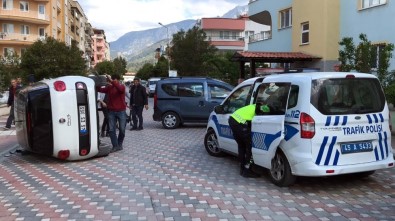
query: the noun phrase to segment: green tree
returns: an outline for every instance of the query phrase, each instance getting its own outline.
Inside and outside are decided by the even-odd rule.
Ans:
[[[215,47],[210,44],[210,42],[206,41],[206,35],[204,31],[196,27],[192,28],[187,31],[182,30],[177,33],[173,35],[172,46],[169,53],[171,60],[171,66],[177,71],[179,76],[194,76],[206,74],[205,71],[207,68],[207,61],[213,57],[217,50]]]
[[[98,73],[100,75],[108,74],[111,75],[115,73],[115,69],[114,64],[112,61],[103,61],[101,62],[96,64],[94,69],[96,73]]]
[[[22,77],[20,78],[25,79],[25,71],[21,70],[19,65],[21,60],[18,54],[17,53],[14,53],[10,54],[5,57],[1,57],[0,60],[0,92],[2,91],[6,91],[10,85],[10,80],[13,78]]]
[[[153,71],[154,67],[151,63],[147,63],[143,65],[143,67],[138,70],[136,74],[136,77],[138,77],[142,79],[148,79],[153,76]]]
[[[355,67],[355,46],[353,40],[353,38],[349,37],[345,37],[339,43],[340,46],[343,47],[343,50],[339,50],[339,60],[341,63],[340,67],[340,71],[344,72],[348,72],[354,69]]]
[[[149,77],[168,77],[168,59],[167,59],[163,56],[161,56],[158,61],[155,65],[152,71],[152,76]]]
[[[360,34],[359,36],[360,42],[357,47],[355,51],[355,70],[358,72],[366,73],[370,73],[371,72],[372,62],[372,50],[373,50],[371,42],[368,40],[365,34]]]
[[[121,75],[125,75],[123,74],[127,73],[127,72],[126,65],[127,67],[127,62],[124,58],[120,57],[118,57],[113,60],[114,68],[114,73],[120,74]]]
[[[353,39],[348,37],[343,38],[339,45],[343,47],[343,50],[339,50],[340,71],[348,72],[354,70],[365,73],[372,73],[372,67],[376,67],[377,75],[381,83],[384,87],[388,86],[394,80],[394,76],[393,72],[388,72],[390,58],[392,57],[392,53],[394,49],[394,44],[375,45],[370,42],[365,34],[360,34],[359,36],[360,42],[356,48],[353,42]],[[378,58],[378,65],[377,62],[377,57]]]
[[[72,42],[71,46],[67,46],[64,42],[61,42],[51,37],[49,37],[44,40],[36,42],[25,51],[22,56],[20,66],[26,73],[34,75],[37,81],[46,78],[51,78],[70,75],[85,75],[87,70],[86,69],[84,57],[82,57],[83,53],[77,46],[75,41]]]

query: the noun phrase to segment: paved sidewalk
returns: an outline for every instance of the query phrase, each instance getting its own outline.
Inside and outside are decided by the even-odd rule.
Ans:
[[[18,145],[16,135],[15,127],[13,124],[10,130],[4,130],[3,127],[5,126],[8,115],[2,115],[4,116],[0,116],[0,155],[3,156],[7,156],[10,154],[9,152],[17,147],[18,147]]]

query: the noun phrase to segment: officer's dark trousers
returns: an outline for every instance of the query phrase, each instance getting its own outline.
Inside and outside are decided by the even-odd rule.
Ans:
[[[247,124],[241,124],[236,121],[233,117],[229,117],[229,125],[232,131],[234,137],[238,145],[238,157],[240,162],[240,166],[243,168],[250,160],[252,155],[251,150],[252,149],[251,142],[251,130],[249,125]]]

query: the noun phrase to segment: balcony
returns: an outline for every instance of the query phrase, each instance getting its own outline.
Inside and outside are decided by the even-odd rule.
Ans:
[[[207,39],[205,40],[210,41],[233,41],[231,42],[238,41],[244,41],[244,37],[238,36],[226,36],[228,37],[220,36],[209,36],[205,38]]]
[[[46,37],[37,35],[31,34],[28,35],[16,33],[0,33],[0,44],[7,44],[24,45],[28,45],[32,44],[36,41],[46,39],[44,38]]]
[[[23,22],[29,22],[35,24],[45,25],[49,25],[50,23],[50,19],[49,15],[43,14],[39,14],[39,12],[37,11],[32,10],[26,11],[20,11],[19,9],[7,10],[0,8],[0,20],[7,20]]]
[[[259,33],[249,36],[249,41],[250,43],[266,40],[271,39],[271,31],[267,31]]]

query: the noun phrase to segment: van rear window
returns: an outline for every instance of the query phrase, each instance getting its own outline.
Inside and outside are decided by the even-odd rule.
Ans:
[[[337,78],[335,79],[320,79],[312,81],[311,104],[323,114],[327,115],[350,114],[356,114],[382,112],[385,104],[385,98],[382,89],[378,80],[373,78],[347,78],[341,79]]]

